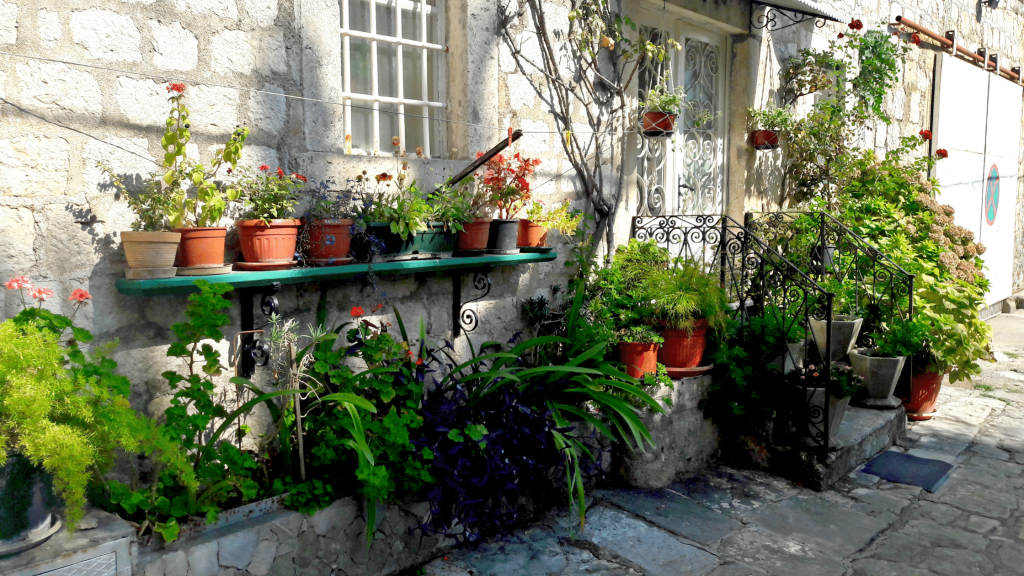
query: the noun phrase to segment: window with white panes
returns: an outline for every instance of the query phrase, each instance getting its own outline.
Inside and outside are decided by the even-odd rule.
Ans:
[[[443,0],[340,0],[342,20],[343,81],[346,134],[351,136],[351,150],[370,154],[393,152],[392,139],[398,137],[401,151],[413,156],[421,147],[424,156],[443,156],[442,124],[445,117],[444,40]]]

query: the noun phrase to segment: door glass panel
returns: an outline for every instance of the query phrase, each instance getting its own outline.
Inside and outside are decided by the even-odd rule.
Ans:
[[[680,135],[677,139],[675,158],[677,166],[678,190],[678,211],[684,214],[720,214],[724,211],[723,194],[723,161],[724,145],[721,127],[722,119],[718,117],[721,107],[719,89],[719,46],[687,37],[683,45],[682,82],[690,108],[680,116]]]
[[[658,216],[666,213],[665,181],[666,177],[666,141],[662,138],[650,138],[640,134],[637,140],[637,178],[638,199],[637,216]],[[657,85],[668,69],[667,62],[646,58],[641,62],[638,74],[638,99],[641,103],[650,89]],[[664,43],[668,36],[665,32],[652,27],[643,26],[640,30],[642,36],[656,43]]]

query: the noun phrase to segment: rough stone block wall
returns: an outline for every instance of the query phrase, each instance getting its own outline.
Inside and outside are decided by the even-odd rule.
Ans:
[[[426,502],[406,507],[390,506],[381,511],[373,544],[368,548],[365,535],[365,523],[360,506],[352,498],[344,498],[311,516],[292,511],[280,510],[204,534],[197,538],[172,544],[163,549],[138,551],[133,573],[138,576],[330,576],[387,576],[429,560],[451,546],[451,540],[425,534],[419,528],[430,512]]]

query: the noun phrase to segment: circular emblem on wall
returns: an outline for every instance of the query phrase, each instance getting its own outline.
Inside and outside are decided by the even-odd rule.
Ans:
[[[990,169],[986,184],[984,208],[986,221],[990,226],[994,224],[998,211],[1000,179],[997,165],[993,164]]]

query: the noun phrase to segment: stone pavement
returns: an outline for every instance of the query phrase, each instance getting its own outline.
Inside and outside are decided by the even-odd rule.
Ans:
[[[984,375],[973,383],[943,386],[937,417],[927,422],[911,423],[906,440],[892,449],[956,464],[950,479],[933,495],[915,487],[889,483],[857,470],[825,492],[813,492],[767,474],[717,467],[661,490],[606,490],[595,493],[583,532],[566,517],[552,517],[505,539],[453,551],[423,567],[426,576],[600,575],[697,576],[919,576],[1024,575],[1024,315],[995,318],[997,363],[986,366]]]

